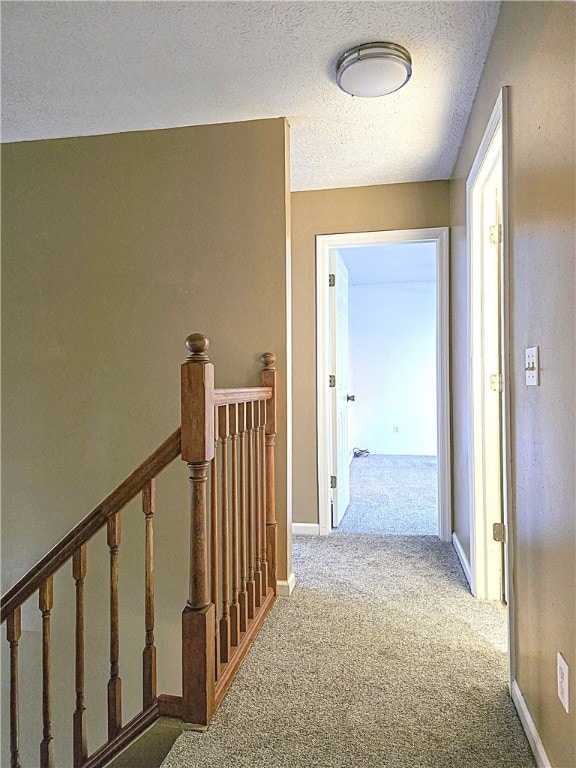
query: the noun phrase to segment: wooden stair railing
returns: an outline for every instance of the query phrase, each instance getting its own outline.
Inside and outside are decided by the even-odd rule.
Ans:
[[[274,354],[264,354],[259,388],[214,389],[214,369],[207,356],[208,340],[200,334],[193,334],[185,341],[190,354],[181,370],[181,426],[1,598],[1,621],[6,623],[10,657],[10,768],[20,768],[19,721],[19,648],[22,605],[37,592],[41,617],[42,699],[40,706],[43,739],[38,747],[40,768],[55,767],[56,740],[51,725],[52,700],[50,644],[51,614],[54,599],[53,576],[65,563],[71,562],[75,591],[75,701],[72,707],[72,762],[75,768],[93,768],[104,765],[161,715],[173,716],[200,727],[206,727],[225,694],[276,597],[276,531],[274,481],[275,400],[276,377]],[[189,466],[191,488],[189,596],[182,615],[182,696],[156,694],[156,648],[154,642],[154,549],[155,485],[158,474],[180,454]],[[145,571],[144,644],[142,660],[142,710],[127,725],[122,723],[122,683],[120,672],[118,573],[122,509],[140,493],[145,529]],[[87,576],[87,543],[105,525],[109,550],[110,628],[110,662],[107,689],[108,711],[108,741],[89,754],[84,670],[89,653],[84,636],[84,583]]]

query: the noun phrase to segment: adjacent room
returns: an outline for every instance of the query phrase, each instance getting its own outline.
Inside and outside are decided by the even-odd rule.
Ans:
[[[436,248],[432,242],[386,244],[338,249],[348,271],[349,327],[349,387],[353,400],[348,400],[349,443],[352,447],[350,467],[350,504],[338,528],[342,531],[432,535],[438,535],[437,472],[436,351]]]

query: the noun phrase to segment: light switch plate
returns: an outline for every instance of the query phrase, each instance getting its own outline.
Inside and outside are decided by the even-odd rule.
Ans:
[[[527,348],[525,352],[525,362],[526,384],[528,386],[539,386],[539,346],[535,347]]]
[[[558,651],[557,656],[557,665],[558,687],[558,696],[566,712],[569,713],[569,668],[563,656]]]

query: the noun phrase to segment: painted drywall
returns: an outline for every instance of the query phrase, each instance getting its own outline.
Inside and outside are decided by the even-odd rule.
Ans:
[[[576,434],[575,283],[575,35],[576,7],[570,3],[504,2],[451,184],[452,269],[452,370],[455,527],[461,543],[469,553],[469,509],[468,442],[469,402],[467,379],[468,343],[462,328],[466,328],[468,307],[468,259],[466,249],[465,182],[501,86],[510,87],[509,188],[509,253],[510,321],[511,479],[513,491],[510,512],[513,561],[511,579],[513,617],[516,629],[515,676],[553,768],[576,766],[576,580],[575,449]],[[570,696],[571,714],[565,713],[557,696],[556,651],[562,652],[571,670]],[[541,349],[541,386],[527,388],[524,382],[524,349],[537,344]]]
[[[293,453],[293,517],[296,522],[318,524],[318,495],[316,441],[316,378],[315,301],[316,282],[315,267],[315,237],[321,234],[441,227],[449,225],[449,181],[444,181],[426,182],[313,191],[292,193],[292,299],[294,308],[292,325],[294,366],[293,379],[293,429],[297,438]]]
[[[180,413],[179,367],[186,354],[184,338],[196,330],[208,335],[217,386],[257,385],[260,354],[275,351],[279,378],[276,475],[280,546],[279,578],[287,578],[289,543],[287,398],[289,373],[287,249],[289,221],[287,126],[283,118],[234,124],[12,144],[3,146],[2,383],[3,406],[2,549],[4,584],[9,586],[164,440],[178,426]],[[160,692],[179,694],[180,616],[187,597],[189,497],[188,468],[179,460],[159,477],[156,519],[156,618]],[[121,676],[124,682],[125,721],[139,709],[143,618],[143,516],[136,502],[123,514],[123,541],[120,548],[121,622]],[[101,742],[107,676],[107,547],[101,534],[88,548],[87,621],[91,652],[88,658],[88,721],[91,748]],[[59,688],[69,693],[67,717],[55,706],[54,734],[68,733],[74,699],[72,672],[72,579],[67,565],[56,579],[54,618],[54,667]],[[22,753],[22,765],[35,764],[38,741],[27,721],[40,722],[31,694],[38,677],[38,611],[33,597],[24,614],[25,640],[21,651],[23,743],[34,750]],[[57,764],[65,764],[69,756],[57,751]],[[34,635],[36,652],[28,648]]]
[[[435,283],[387,283],[349,285],[350,370],[349,381],[356,400],[349,406],[349,416],[355,445],[376,454],[417,455],[436,455],[436,364]],[[435,248],[430,257],[435,262]]]

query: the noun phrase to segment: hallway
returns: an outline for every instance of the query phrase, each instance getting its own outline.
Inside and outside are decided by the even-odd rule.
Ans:
[[[294,537],[294,566],[298,585],[290,599],[279,599],[207,733],[184,732],[163,763],[163,768],[233,768],[252,768],[265,765],[275,768],[356,768],[360,766],[407,768],[524,768],[536,765],[508,694],[501,608],[471,598],[452,546],[430,536],[392,536],[342,533],[326,537]]]

